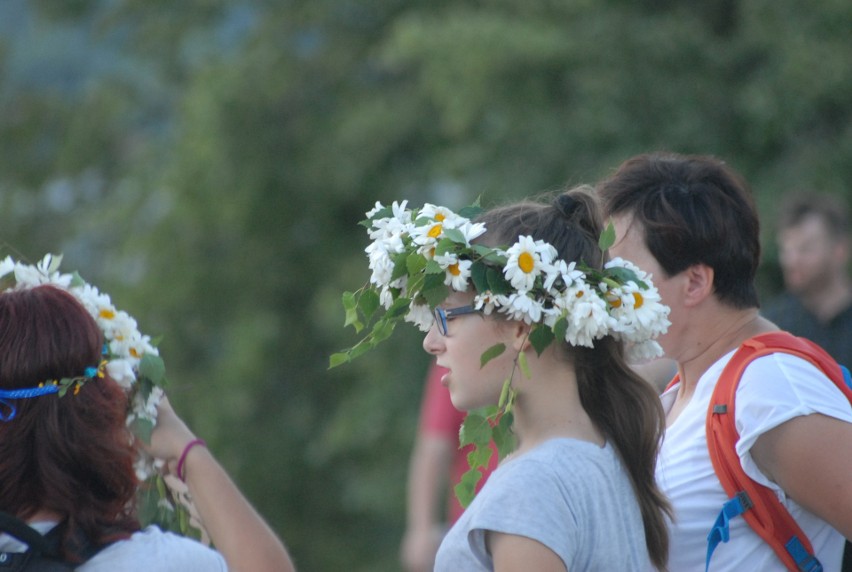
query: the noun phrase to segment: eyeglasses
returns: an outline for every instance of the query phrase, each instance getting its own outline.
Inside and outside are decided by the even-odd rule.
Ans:
[[[446,309],[437,306],[434,310],[434,317],[439,333],[445,336],[447,335],[447,321],[462,315],[482,312],[481,310],[476,308],[473,304],[459,307]]]

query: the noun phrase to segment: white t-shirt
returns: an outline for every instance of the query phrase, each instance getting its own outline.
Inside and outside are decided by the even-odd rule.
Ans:
[[[776,353],[756,359],[745,370],[736,392],[736,427],[740,436],[736,449],[746,474],[774,491],[810,540],[826,572],[839,571],[844,539],[837,531],[787,497],[781,489],[762,474],[750,454],[750,449],[760,435],[797,416],[818,413],[852,423],[852,407],[837,387],[809,362],[786,353]],[[718,379],[734,352],[730,352],[711,366],[699,380],[693,397],[675,421],[668,427],[660,454],[656,473],[658,484],[671,500],[675,511],[675,520],[671,525],[669,570],[678,572],[705,571],[707,536],[727,497],[715,473],[708,453],[705,426],[710,397]],[[748,525],[742,517],[735,517],[730,524],[730,541],[717,546],[710,562],[710,571],[747,570],[751,572],[783,570],[782,566],[772,550]],[[663,407],[668,411],[674,402],[677,388],[673,387],[662,395]]]
[[[604,447],[576,439],[559,438],[546,441],[527,453],[504,463],[493,472],[481,490],[444,539],[436,557],[435,572],[475,572],[493,570],[493,563],[485,545],[485,533],[490,530],[533,538],[555,552],[571,572],[645,571],[651,568],[646,545],[642,517],[631,483],[614,448],[608,444]]]
[[[151,572],[227,572],[227,566],[222,556],[217,552],[194,540],[161,530],[154,526],[150,526],[133,534],[129,539],[116,542],[103,549],[88,561],[76,569],[79,572]],[[3,534],[0,538],[0,551],[17,552],[24,551],[26,547],[10,536]],[[30,525],[42,534],[46,534],[55,524],[48,522],[37,522]]]

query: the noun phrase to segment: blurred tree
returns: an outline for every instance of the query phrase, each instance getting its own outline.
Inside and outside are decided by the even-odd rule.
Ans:
[[[179,3],[147,0],[6,0],[0,7],[0,238],[32,258],[46,251],[66,251],[66,268],[78,268],[139,318],[147,333],[161,333],[175,401],[290,545],[303,570],[395,570],[402,523],[405,474],[426,358],[416,331],[408,331],[352,364],[326,372],[328,354],[357,341],[353,331],[343,331],[339,294],[366,281],[365,234],[356,224],[377,200],[433,201],[458,208],[482,193],[485,205],[570,183],[593,182],[631,154],[658,149],[721,155],[749,178],[762,211],[771,214],[775,196],[792,187],[809,185],[848,194],[852,180],[852,126],[849,103],[852,6],[840,0],[814,0],[805,11],[791,0],[682,2],[491,0],[472,2],[193,0]],[[770,242],[761,285],[767,293],[779,288]]]

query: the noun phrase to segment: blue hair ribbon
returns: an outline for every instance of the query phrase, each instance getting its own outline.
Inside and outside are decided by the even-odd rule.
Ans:
[[[22,389],[8,390],[0,389],[0,417],[0,421],[6,422],[14,419],[16,412],[15,405],[6,400],[12,399],[31,398],[60,392],[60,386],[49,383],[41,387],[26,388]]]
[[[76,378],[63,378],[61,383],[52,381],[48,381],[37,387],[24,388],[7,390],[8,389],[0,389],[0,421],[7,422],[15,418],[16,414],[16,409],[13,403],[7,400],[24,399],[38,397],[51,394],[60,393],[60,397],[71,383],[76,382],[79,386],[86,380],[93,380],[103,376],[102,371],[107,362],[103,360],[99,366],[92,366],[86,368],[82,377]]]

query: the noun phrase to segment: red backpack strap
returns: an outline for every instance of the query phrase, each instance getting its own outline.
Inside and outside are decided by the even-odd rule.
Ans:
[[[713,550],[719,542],[725,542],[729,539],[728,521],[740,513],[754,531],[770,545],[789,571],[817,571],[823,569],[815,557],[809,540],[772,490],[750,479],[743,470],[735,448],[739,436],[735,424],[735,397],[738,384],[744,370],[752,360],[771,353],[782,352],[793,354],[812,363],[826,374],[852,402],[852,390],[847,386],[842,369],[822,348],[803,338],[796,337],[786,332],[771,332],[746,340],[735,353],[724,369],[713,392],[708,410],[706,429],[709,454],[719,481],[731,499],[723,508],[708,538],[707,566]]]

